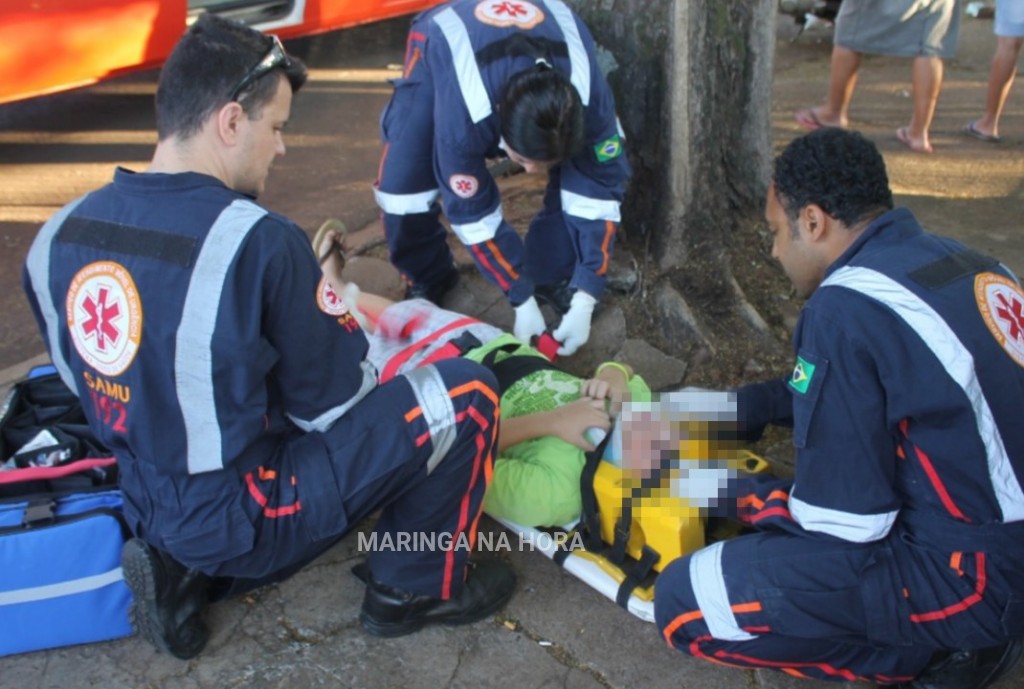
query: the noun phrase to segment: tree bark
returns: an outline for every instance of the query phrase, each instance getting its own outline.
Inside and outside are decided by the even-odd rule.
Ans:
[[[628,245],[645,253],[648,308],[667,346],[696,363],[715,353],[717,358],[739,340],[778,352],[780,333],[761,312],[772,301],[767,295],[746,296],[751,273],[782,275],[770,262],[758,233],[771,160],[771,86],[775,40],[775,0],[576,0],[573,4],[595,36],[626,135],[633,175],[623,208],[622,228]]]

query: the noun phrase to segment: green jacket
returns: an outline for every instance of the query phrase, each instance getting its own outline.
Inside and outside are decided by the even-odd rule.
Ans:
[[[585,462],[585,451],[558,438],[549,436],[523,442],[506,449],[495,461],[493,477],[484,502],[484,510],[492,516],[527,526],[559,526],[574,523],[581,513],[580,478]],[[501,397],[501,416],[506,419],[550,410],[579,399],[582,379],[562,371],[545,370],[530,374],[510,387]],[[507,334],[463,355],[479,363],[492,349],[519,341]],[[651,401],[651,392],[646,382],[635,374],[628,384],[633,401]],[[499,362],[509,356],[543,356],[532,348],[522,344],[520,349],[510,353],[499,353],[495,359]]]

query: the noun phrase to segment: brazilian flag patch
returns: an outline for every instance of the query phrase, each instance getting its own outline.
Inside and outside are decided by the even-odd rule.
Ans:
[[[622,141],[619,135],[616,134],[594,146],[594,151],[597,161],[601,163],[607,162],[621,156],[623,150]]]
[[[814,376],[815,369],[815,365],[809,362],[802,357],[798,356],[789,384],[792,389],[801,394],[806,394]]]

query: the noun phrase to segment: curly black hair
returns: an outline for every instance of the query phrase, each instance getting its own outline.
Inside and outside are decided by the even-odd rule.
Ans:
[[[155,100],[158,137],[161,141],[172,135],[185,139],[196,133],[211,114],[235,97],[249,118],[258,119],[263,107],[273,99],[278,87],[278,79],[259,78],[236,97],[231,91],[274,46],[274,39],[241,23],[204,12],[179,41],[161,71]],[[294,93],[306,81],[307,71],[302,62],[289,55],[287,64],[275,69],[271,73],[283,73],[288,79]]]
[[[800,210],[810,204],[816,204],[827,214],[851,229],[893,208],[893,201],[884,160],[875,145],[858,132],[831,127],[824,127],[791,141],[775,161],[772,179],[776,194],[790,221],[795,224]]]

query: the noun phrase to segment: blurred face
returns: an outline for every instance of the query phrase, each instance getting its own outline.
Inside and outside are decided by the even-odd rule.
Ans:
[[[555,160],[549,162],[532,160],[521,155],[514,150],[502,139],[499,146],[507,153],[509,159],[521,166],[527,174],[532,174],[545,173],[555,164]]]
[[[283,130],[289,120],[292,97],[292,91],[286,77],[279,72],[275,77],[279,80],[277,90],[272,100],[257,112],[252,113],[255,119],[243,117],[240,131],[239,156],[233,189],[252,196],[258,196],[264,189],[271,165],[276,157],[285,154],[285,146],[283,140]],[[273,75],[264,78],[275,78]]]
[[[812,230],[814,221],[807,218],[806,208],[802,209],[795,225],[790,222],[772,184],[768,190],[766,208],[766,219],[773,238],[772,255],[779,262],[801,298],[808,298],[824,279],[824,273],[828,263],[823,261],[821,252],[814,239]]]

